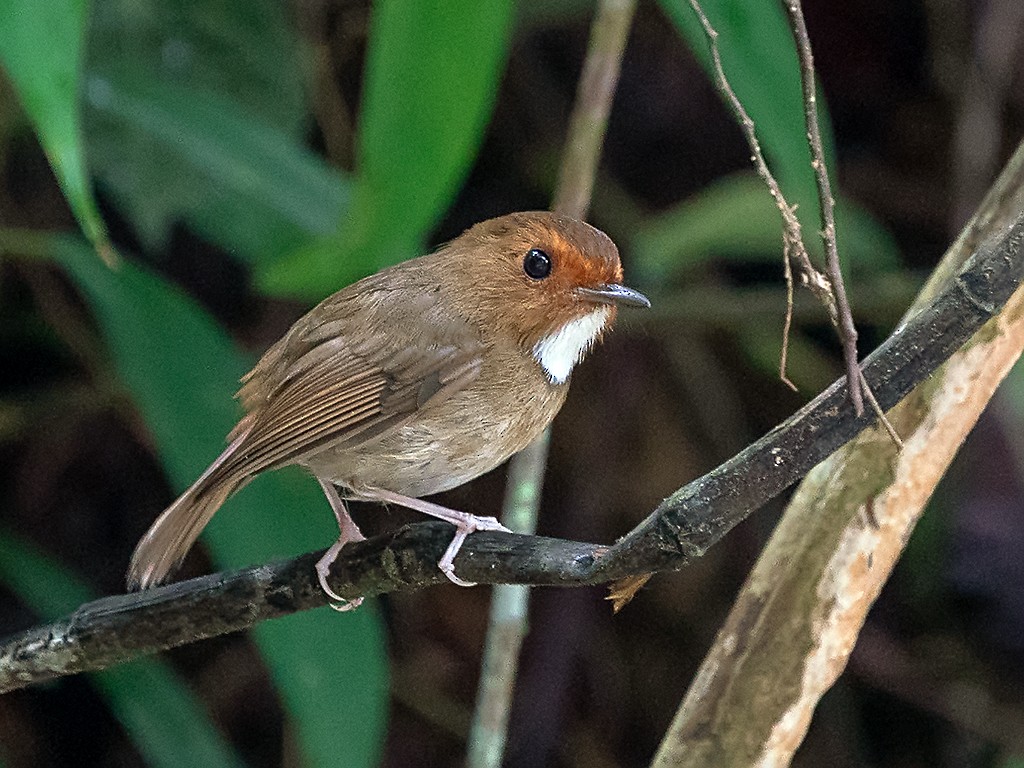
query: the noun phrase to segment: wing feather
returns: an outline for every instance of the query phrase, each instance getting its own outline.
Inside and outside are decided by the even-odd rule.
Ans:
[[[298,334],[290,334],[273,346],[244,380],[239,395],[248,412],[234,434],[248,430],[233,460],[222,471],[249,475],[295,462],[333,445],[356,445],[382,436],[408,422],[419,411],[440,403],[473,381],[478,374],[484,346],[468,326],[455,329],[455,343],[441,345],[428,341],[398,345],[387,332],[354,335],[343,333],[352,325],[335,319]]]

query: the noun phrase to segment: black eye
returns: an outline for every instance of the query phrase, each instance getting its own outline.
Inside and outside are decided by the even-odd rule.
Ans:
[[[546,278],[550,274],[552,265],[549,255],[541,249],[533,248],[528,251],[524,259],[523,268],[525,273],[532,279],[539,280]]]

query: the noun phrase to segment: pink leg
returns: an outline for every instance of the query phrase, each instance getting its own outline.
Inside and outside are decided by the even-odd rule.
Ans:
[[[373,499],[391,503],[421,512],[453,524],[458,531],[438,564],[441,571],[456,585],[468,587],[476,584],[461,579],[454,574],[454,560],[468,535],[476,531],[493,531],[512,532],[493,517],[481,517],[450,509],[433,503],[391,492],[377,489],[373,493]]]
[[[364,598],[360,597],[351,600],[341,597],[329,587],[327,580],[331,566],[346,543],[365,540],[365,538],[351,517],[343,500],[332,483],[317,478],[330,504],[339,526],[340,535],[338,540],[331,546],[315,566],[321,587],[328,597],[337,602],[330,603],[332,608],[339,611],[353,610],[361,605]]]

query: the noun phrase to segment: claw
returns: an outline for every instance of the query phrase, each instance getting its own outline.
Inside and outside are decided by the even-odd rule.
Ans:
[[[339,595],[330,588],[328,581],[331,566],[346,543],[364,540],[365,538],[350,516],[343,500],[338,494],[333,484],[317,478],[331,506],[339,525],[340,537],[316,564],[315,568],[320,585],[325,594],[333,601],[328,604],[333,609],[340,612],[346,612],[358,608],[364,601],[363,596],[347,599]]]
[[[462,587],[469,587],[476,586],[476,582],[467,581],[460,578],[454,573],[454,560],[469,534],[478,531],[491,531],[512,532],[493,517],[479,517],[462,513],[457,513],[464,516],[462,520],[452,521],[456,526],[456,533],[438,564],[439,568],[446,577],[455,584]]]
[[[328,583],[328,578],[331,566],[346,542],[340,538],[329,548],[325,554],[316,564],[315,568],[321,588],[332,601],[328,603],[331,608],[339,612],[345,612],[357,609],[364,601],[363,597],[348,599],[343,597],[332,590]]]
[[[473,582],[462,579],[455,574],[453,565],[451,565],[446,568],[439,566],[440,569],[451,582],[457,586],[464,587],[472,587],[477,586],[477,582]]]

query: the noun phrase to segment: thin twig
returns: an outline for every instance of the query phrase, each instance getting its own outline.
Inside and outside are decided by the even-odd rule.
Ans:
[[[780,380],[794,391],[798,391],[796,384],[789,379],[787,372],[787,364],[790,334],[792,326],[794,309],[794,282],[791,262],[788,255],[784,255],[783,261],[786,290],[786,307],[779,364],[779,374]]]
[[[861,383],[864,394],[869,403],[873,412],[876,416],[891,439],[898,449],[902,449],[904,446],[903,440],[890,421],[881,407],[866,380],[863,372],[858,365],[857,374]]]
[[[552,210],[579,219],[584,219],[590,206],[591,195],[612,101],[618,81],[622,55],[636,6],[635,0],[601,0],[592,27],[588,51],[580,79],[566,143],[563,153]]]
[[[857,417],[848,406],[845,381],[839,380],[779,426],[715,470],[674,493],[629,534],[611,547],[503,533],[479,533],[468,538],[455,564],[461,576],[479,582],[571,586],[602,583],[635,574],[683,568],[724,537],[729,530],[871,424],[870,416]],[[314,552],[286,561],[88,603],[63,620],[29,630],[0,643],[0,693],[63,675],[104,668],[138,656],[246,628],[269,618],[323,605],[326,599],[312,568],[323,552]],[[931,303],[920,309],[862,363],[881,408],[889,409],[923,381],[996,314],[1024,280],[1024,216],[1008,228],[1000,228],[997,241],[984,243],[964,267],[935,289]],[[426,521],[343,548],[330,577],[330,587],[343,596],[372,595],[440,584],[446,580],[435,565],[451,539],[451,525]]]
[[[815,175],[820,205],[821,225],[821,236],[825,250],[826,269],[834,294],[838,319],[836,326],[843,348],[851,399],[858,416],[863,412],[862,378],[859,372],[857,348],[857,334],[848,302],[837,249],[834,204],[817,115],[815,73],[811,45],[807,31],[800,0],[786,0],[783,4],[789,17],[799,59],[807,136],[812,156],[812,165]],[[890,433],[894,432],[890,424],[886,426]]]
[[[802,240],[800,223],[795,213],[795,208],[788,203],[777,181],[768,166],[756,134],[754,122],[733,90],[724,70],[717,41],[719,33],[713,27],[698,0],[689,0],[691,6],[697,16],[707,37],[716,77],[716,84],[735,114],[751,151],[751,160],[758,175],[766,185],[782,217],[784,227],[783,236],[784,257],[795,261],[800,271],[802,281],[828,309],[834,323],[836,310],[832,289],[826,276],[814,268]]]
[[[622,57],[635,9],[635,0],[600,0],[592,26],[588,49],[577,90],[552,210],[580,219],[586,218],[613,97],[618,81]],[[469,768],[487,768],[500,766],[505,745],[513,684],[516,678],[519,652],[526,629],[529,593],[523,585],[498,585],[494,590],[480,682],[469,742],[467,761]],[[550,433],[547,429],[541,436],[510,462],[502,520],[514,531],[531,534],[535,531]]]
[[[831,195],[816,114],[813,69],[807,77],[806,66],[813,67],[806,31],[801,36],[795,28],[794,35],[798,42],[808,135],[824,220],[822,234],[826,245],[828,277],[814,267],[802,238],[801,226],[794,207],[788,203],[777,181],[768,166],[757,138],[754,123],[734,91],[725,73],[718,44],[718,35],[698,0],[688,0],[707,37],[717,85],[736,116],[751,151],[751,159],[758,176],[764,181],[782,217],[784,266],[788,289],[792,282],[791,264],[796,262],[802,281],[826,307],[842,344],[851,400],[858,416],[863,412],[861,378],[857,373],[856,332],[847,300],[835,245],[834,202]],[[780,360],[780,379],[793,387],[785,372],[791,315],[788,304]],[[787,9],[795,0],[787,0]],[[890,424],[886,430],[893,431]]]

